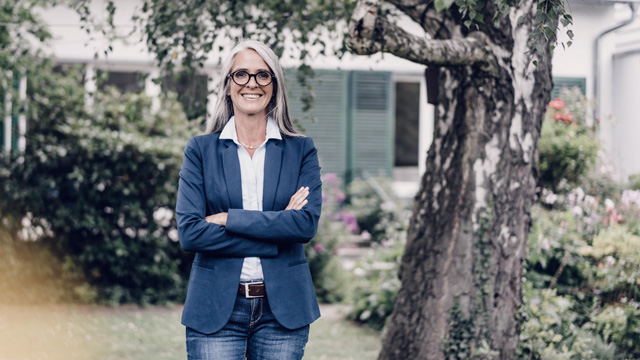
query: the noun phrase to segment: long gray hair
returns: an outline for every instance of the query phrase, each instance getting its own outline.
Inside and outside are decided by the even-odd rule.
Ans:
[[[247,40],[236,45],[223,63],[221,71],[221,76],[218,86],[218,95],[213,113],[207,120],[205,133],[211,133],[221,131],[233,114],[233,105],[229,96],[226,96],[230,87],[230,80],[228,76],[230,74],[234,61],[235,55],[244,50],[250,49],[256,51],[270,69],[275,75],[274,84],[274,91],[271,99],[267,107],[267,114],[274,118],[278,126],[281,133],[288,136],[304,136],[295,130],[292,123],[289,111],[288,99],[283,70],[279,63],[278,58],[270,48],[261,42],[251,40]]]

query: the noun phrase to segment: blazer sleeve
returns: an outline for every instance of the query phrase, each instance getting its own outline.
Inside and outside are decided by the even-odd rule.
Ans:
[[[229,209],[226,226],[227,230],[235,234],[258,239],[271,243],[305,243],[310,241],[316,234],[322,206],[322,185],[320,175],[320,168],[317,155],[317,151],[311,138],[307,137],[304,141],[302,163],[301,161],[299,179],[296,189],[305,186],[309,187],[308,203],[300,210],[257,211],[238,209]]]
[[[275,257],[278,252],[277,245],[251,239],[238,234],[229,233],[223,226],[207,222],[205,218],[206,214],[206,202],[204,189],[203,168],[203,158],[199,147],[195,138],[191,138],[187,144],[181,169],[176,208],[177,226],[180,243],[185,251],[208,252],[221,256],[238,257],[258,256],[263,257]]]

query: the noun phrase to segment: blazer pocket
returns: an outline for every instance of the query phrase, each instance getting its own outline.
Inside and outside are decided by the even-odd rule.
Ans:
[[[303,259],[292,261],[288,263],[288,266],[291,267],[308,263],[308,261],[305,257],[305,259]]]

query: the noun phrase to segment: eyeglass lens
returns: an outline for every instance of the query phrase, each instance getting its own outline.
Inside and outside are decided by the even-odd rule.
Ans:
[[[238,70],[232,74],[232,78],[236,84],[241,86],[246,84],[250,81],[251,77],[255,77],[256,83],[261,86],[265,86],[269,85],[272,81],[272,77],[270,73],[265,71],[259,71],[255,74],[251,74],[246,71],[242,70]]]

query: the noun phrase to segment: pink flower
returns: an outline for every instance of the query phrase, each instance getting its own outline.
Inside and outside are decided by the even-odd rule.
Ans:
[[[329,173],[325,175],[325,180],[329,183],[334,183],[337,179],[337,175],[334,173]]]
[[[315,250],[319,253],[323,252],[324,250],[324,246],[321,244],[316,244],[313,246],[314,250]]]
[[[344,193],[340,192],[336,197],[338,202],[342,202],[346,199],[346,195]]]
[[[549,106],[557,110],[560,110],[565,108],[566,106],[565,102],[561,99],[559,98],[557,98],[551,101],[550,100]]]

